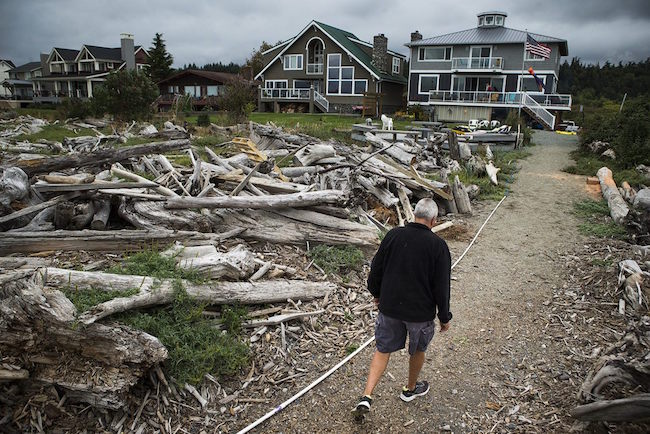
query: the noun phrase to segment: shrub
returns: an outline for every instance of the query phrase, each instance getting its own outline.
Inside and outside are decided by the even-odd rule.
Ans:
[[[119,120],[125,121],[145,119],[151,115],[151,106],[158,95],[158,89],[151,79],[144,72],[136,71],[120,70],[109,74],[104,82],[95,90],[94,103],[98,113],[109,113]]]
[[[62,118],[84,118],[92,116],[95,114],[95,104],[89,100],[84,100],[77,98],[69,98],[63,100],[58,109],[61,114]]]
[[[210,118],[208,114],[206,113],[202,113],[198,115],[197,120],[197,126],[209,126],[210,124]]]
[[[319,245],[310,250],[310,256],[314,261],[314,263],[323,269],[326,273],[341,273],[350,269],[359,269],[365,260],[363,253],[359,248],[350,246],[333,246]]]
[[[254,107],[254,90],[249,81],[237,76],[226,85],[225,93],[219,99],[219,104],[221,108],[227,111],[227,115],[229,120],[234,123],[239,123],[247,120]]]

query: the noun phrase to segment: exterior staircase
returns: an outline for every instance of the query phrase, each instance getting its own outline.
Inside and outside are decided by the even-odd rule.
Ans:
[[[523,92],[521,100],[522,108],[530,115],[535,119],[541,123],[545,128],[550,130],[554,130],[555,122],[555,116],[543,106],[536,101],[531,96]]]
[[[318,91],[314,90],[314,95],[313,97],[314,101],[314,105],[318,107],[319,109],[325,113],[329,113],[329,101],[321,94]]]

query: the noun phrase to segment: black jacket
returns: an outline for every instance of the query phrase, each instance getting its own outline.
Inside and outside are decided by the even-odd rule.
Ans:
[[[368,289],[375,298],[379,298],[379,310],[387,316],[405,321],[418,322],[430,321],[435,318],[437,308],[439,320],[444,324],[453,318],[449,309],[451,261],[450,253],[446,242],[429,230],[425,225],[417,223],[409,223],[404,227],[394,228],[387,233],[373,259],[368,280]]]

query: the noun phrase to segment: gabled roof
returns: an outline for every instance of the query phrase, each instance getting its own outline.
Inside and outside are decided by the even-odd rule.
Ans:
[[[52,49],[57,51],[56,52],[62,57],[64,61],[74,61],[76,58],[79,52],[79,50],[60,48],[56,47]]]
[[[15,65],[11,60],[5,59],[0,59],[0,62],[4,62],[11,66],[13,69],[15,66]]]
[[[285,42],[267,51],[270,51],[284,44],[284,48],[257,74],[256,78],[260,77],[263,72],[272,64],[308,29],[313,25],[315,25],[326,34],[345,51],[354,58],[367,70],[378,79],[392,81],[402,83],[406,83],[406,78],[401,75],[394,75],[379,71],[372,63],[372,57],[360,47],[364,45],[372,47],[372,44],[363,41],[350,32],[314,20],[309,23],[301,32],[289,41],[289,43]],[[388,54],[405,59],[404,55],[388,50]]]
[[[198,76],[221,83],[225,83],[234,79],[239,75],[230,73],[222,72],[208,71],[200,70],[185,70],[180,72],[158,82],[157,84],[162,84],[181,77],[189,75],[194,75]]]
[[[41,63],[37,61],[35,62],[31,62],[21,65],[10,70],[10,72],[18,73],[23,72],[30,72],[36,69],[42,68],[41,67]]]
[[[568,55],[568,45],[566,40],[549,36],[503,27],[478,27],[411,42],[405,45],[410,47],[417,46],[461,45],[474,44],[525,44],[527,33],[540,43],[558,43],[560,46],[560,54],[564,56]]]
[[[98,60],[103,60],[122,61],[121,56],[121,48],[110,48],[97,46],[87,45],[83,45],[93,57]]]

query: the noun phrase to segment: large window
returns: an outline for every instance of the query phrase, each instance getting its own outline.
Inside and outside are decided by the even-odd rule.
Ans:
[[[393,57],[392,60],[392,73],[395,74],[399,74],[400,72],[400,68],[401,60],[397,57]]]
[[[327,83],[327,94],[342,95],[358,95],[367,91],[367,79],[354,79],[355,67],[351,66],[343,66],[341,63],[341,54],[328,54]]]
[[[474,58],[487,58],[491,57],[491,46],[479,46],[475,47],[471,47],[471,57]]]
[[[199,86],[184,86],[184,93],[189,96],[199,98],[197,97],[201,97],[201,87]]]
[[[419,61],[442,60],[451,60],[452,54],[452,47],[423,47],[419,49]]]
[[[519,76],[519,91],[522,92],[539,93],[543,93],[545,89],[540,89],[538,84],[534,77],[530,75],[526,76]],[[546,76],[542,76],[538,75],[538,78],[540,78],[546,87]]]
[[[323,70],[324,56],[324,47],[322,41],[318,38],[314,38],[309,41],[307,48],[308,53],[307,68],[307,74],[322,74]]]
[[[303,54],[291,54],[289,55],[285,55],[283,63],[284,65],[284,70],[303,70]]]
[[[437,91],[438,89],[439,75],[424,74],[419,76],[419,84],[418,88],[420,94],[429,94],[429,91]]]
[[[208,85],[206,91],[207,89],[207,96],[216,96],[221,95],[223,94],[225,90],[225,86],[223,85]]]
[[[286,80],[266,80],[265,83],[265,88],[270,89],[288,88],[288,81]]]

